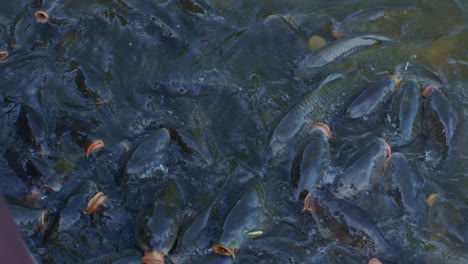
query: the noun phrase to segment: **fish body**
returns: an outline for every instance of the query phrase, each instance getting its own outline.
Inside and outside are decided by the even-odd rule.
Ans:
[[[316,188],[309,193],[304,202],[304,210],[310,212],[313,216],[317,224],[320,233],[325,239],[332,240],[336,240],[342,244],[355,247],[360,249],[371,257],[378,257],[382,259],[392,259],[396,256],[394,250],[377,228],[371,224],[369,216],[360,208],[346,201],[337,198],[327,190]]]
[[[323,170],[328,166],[330,160],[329,137],[326,132],[322,129],[314,129],[304,150],[302,156],[302,160],[300,166],[300,177],[296,192],[296,198],[299,197],[304,190],[310,192],[320,181],[322,177]]]
[[[410,18],[419,14],[419,10],[408,8],[372,8],[370,9],[361,10],[351,14],[341,21],[337,22],[334,22],[333,31],[334,37],[350,36],[362,33],[391,34],[392,35],[399,36],[404,27],[409,22]]]
[[[393,105],[394,114],[398,128],[396,144],[394,145],[405,145],[413,141],[414,139],[422,134],[422,111],[420,99],[420,92],[418,84],[415,80],[410,80],[402,83],[401,88],[397,95]]]
[[[170,134],[168,130],[164,128],[161,128],[154,132],[154,134],[149,137],[138,146],[133,152],[125,167],[125,175],[131,179],[141,179],[146,178],[153,177],[156,171],[161,169],[159,165],[164,164],[166,155],[166,150],[170,143]]]
[[[400,208],[400,210],[408,213],[414,216],[418,216],[422,213],[421,210],[425,208],[423,203],[424,199],[420,197],[420,194],[419,190],[421,185],[415,173],[411,168],[405,156],[400,153],[393,153],[386,162],[385,169],[383,173],[383,178],[385,183],[384,189],[386,189],[387,193],[391,193],[396,203]]]
[[[344,38],[336,41],[311,54],[307,55],[303,60],[299,62],[298,67],[295,74],[304,79],[309,79],[315,76],[320,69],[326,65],[349,56],[354,53],[359,52],[378,45],[384,42],[392,41],[392,39],[383,36],[375,35],[365,35],[361,36],[349,38]]]
[[[391,151],[387,142],[383,138],[378,138],[367,153],[366,153],[357,160],[341,174],[335,183],[336,194],[342,197],[353,197],[362,191],[371,190],[380,184],[382,174],[385,164],[385,162]]]
[[[264,225],[266,220],[265,211],[265,203],[266,195],[263,180],[258,178],[253,180],[250,184],[252,184],[234,206],[226,218],[221,228],[218,233],[218,237],[214,240],[215,242],[212,247],[215,252],[222,255],[231,256],[235,259],[234,252],[238,250],[245,242],[263,233],[262,228]]]
[[[158,254],[163,258],[171,249],[174,245],[177,237],[180,226],[180,218],[182,202],[179,189],[174,181],[169,181],[158,196],[155,197],[154,202],[139,218],[135,232],[135,238],[144,253],[154,252]]]
[[[282,119],[273,132],[270,143],[270,148],[274,156],[284,151],[304,125],[314,122],[323,122],[328,113],[335,111],[341,101],[349,95],[355,92],[361,86],[362,80],[354,78],[355,74],[330,74],[325,80],[321,82],[318,88],[314,90],[308,95],[298,104],[293,107]]]
[[[353,119],[362,117],[368,115],[373,111],[380,105],[398,88],[400,83],[399,79],[393,76],[389,76],[378,80],[370,84],[351,104],[347,109],[346,116]]]
[[[458,118],[454,110],[451,106],[450,103],[444,95],[439,89],[428,87],[425,91],[426,97],[424,107],[424,131],[427,137],[441,143],[445,149],[449,147],[453,137],[453,135],[458,124]]]

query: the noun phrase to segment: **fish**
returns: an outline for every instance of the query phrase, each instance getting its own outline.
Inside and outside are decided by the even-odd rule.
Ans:
[[[324,188],[314,188],[307,196],[304,201],[304,211],[311,213],[314,218],[320,233],[325,239],[331,240],[335,240],[344,245],[351,246],[359,249],[370,257],[377,257],[391,261],[395,260],[396,256],[395,251],[382,234],[370,221],[370,217],[360,208],[349,202],[335,197],[331,192]]]
[[[361,118],[368,115],[376,109],[380,105],[387,100],[392,93],[399,88],[400,83],[400,79],[395,76],[390,76],[378,80],[370,84],[350,105],[346,111],[346,117],[354,119]]]
[[[389,42],[393,41],[392,39],[384,36],[376,35],[365,35],[349,38],[344,38],[336,41],[308,55],[302,60],[299,63],[295,73],[296,76],[301,79],[311,79],[319,73],[321,68],[340,59],[346,58],[353,54],[381,44],[385,42]]]
[[[303,126],[312,122],[324,122],[327,115],[332,112],[337,110],[339,103],[350,95],[358,91],[364,82],[354,73],[336,74],[331,74],[321,82],[317,88],[311,92],[299,103],[292,108],[281,120],[274,130],[270,140],[269,147],[274,157],[284,152]]]
[[[309,137],[307,145],[303,151],[302,156],[302,160],[300,166],[300,179],[296,186],[297,188],[295,193],[295,197],[301,199],[302,193],[305,191],[310,192],[320,181],[323,176],[323,171],[328,165],[330,161],[330,151],[329,142],[332,136],[330,128],[325,123],[318,123],[313,126],[311,134]]]
[[[458,116],[445,96],[438,88],[431,86],[424,89],[423,94],[425,98],[424,107],[424,123],[423,121],[424,132],[427,137],[440,143],[444,146],[444,149],[448,149],[452,140],[456,128],[458,124]]]
[[[370,149],[342,173],[334,182],[334,190],[336,195],[341,198],[344,197],[353,197],[364,191],[371,190],[377,187],[381,180],[381,176],[383,172],[386,159],[391,155],[391,148],[385,140],[381,138],[377,138]]]
[[[225,219],[223,224],[217,233],[211,248],[215,253],[226,256],[231,256],[235,261],[235,252],[239,250],[244,243],[251,239],[258,237],[259,233],[264,228],[268,219],[265,212],[266,194],[263,179],[259,178],[256,178],[247,183],[249,187],[243,195],[237,202]]]
[[[418,9],[412,8],[386,8],[378,7],[380,8],[375,8],[360,10],[347,16],[342,21],[334,21],[332,33],[336,38],[340,38],[344,36],[353,36],[351,35],[370,33],[389,35],[393,37],[397,37],[401,35],[404,28],[411,20],[411,18],[420,14],[421,13]]]
[[[195,1],[191,0],[178,0],[178,2],[183,10],[189,13],[196,15],[206,15],[207,13],[207,11]]]
[[[424,200],[421,196],[420,189],[421,184],[405,156],[401,153],[395,152],[389,157],[385,163],[385,168],[383,174],[383,183],[381,185],[384,190],[391,195],[402,212],[406,212],[413,217],[417,217],[423,214],[422,210],[425,210]]]
[[[444,239],[448,236],[453,236],[462,243],[467,243],[468,239],[468,232],[466,228],[466,219],[460,213],[460,209],[459,209],[449,201],[438,195],[433,199],[428,209],[427,218],[427,223],[429,230],[431,234],[431,239],[435,241],[439,241]]]
[[[397,128],[397,133],[394,140],[392,140],[392,145],[402,146],[412,142],[416,138],[422,136],[422,110],[420,96],[420,88],[415,80],[403,81],[401,87],[395,97],[392,108]]]
[[[181,194],[177,184],[173,181],[169,181],[163,188],[159,194],[155,197],[153,203],[145,210],[143,210],[138,219],[134,234],[135,238],[141,249],[145,254],[142,259],[142,263],[164,263],[164,258],[173,247],[177,238],[180,227],[180,223],[182,204]]]
[[[127,162],[124,171],[123,176],[130,179],[130,180],[147,178],[154,177],[155,173],[162,168],[159,166],[165,162],[166,150],[170,144],[171,140],[169,130],[165,128],[162,128],[157,130],[144,141],[132,152],[131,156]]]

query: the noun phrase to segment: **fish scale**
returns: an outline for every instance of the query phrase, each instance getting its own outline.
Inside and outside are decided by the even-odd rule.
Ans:
[[[350,87],[349,80],[342,75],[340,75],[334,79],[319,88],[310,94],[298,107],[301,111],[305,114],[304,117],[309,117],[315,121],[324,121],[326,113],[330,111],[337,102],[347,94],[350,92]]]
[[[346,97],[358,91],[360,86],[362,88],[364,83],[362,78],[356,78],[356,72],[349,74],[331,74],[321,83],[317,89],[313,91],[300,103],[284,116],[274,131],[271,139],[270,146],[273,153],[275,155],[290,142],[305,124],[311,122],[324,121],[327,114],[336,110],[335,108],[340,101]]]
[[[364,50],[370,47],[379,43],[380,41],[376,39],[370,38],[359,37],[355,38],[348,39],[344,41],[339,42],[332,46],[328,48],[323,49],[322,52],[317,53],[315,56],[309,56],[300,64],[300,68],[303,67],[310,68],[321,67],[335,60],[340,57],[346,57],[355,52]]]

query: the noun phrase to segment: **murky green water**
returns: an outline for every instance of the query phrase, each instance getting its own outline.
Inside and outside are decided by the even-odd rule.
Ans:
[[[33,208],[46,210],[49,216],[46,229],[36,232],[35,227],[19,228],[27,245],[39,263],[109,262],[126,257],[141,258],[142,253],[134,235],[137,220],[168,181],[177,182],[183,202],[177,239],[166,258],[178,263],[201,263],[212,261],[211,245],[219,238],[219,227],[257,178],[262,180],[259,200],[266,213],[259,227],[265,234],[243,244],[237,254],[237,263],[367,263],[372,256],[356,248],[323,238],[312,215],[302,211],[304,201],[296,199],[290,183],[295,174],[294,158],[304,142],[297,139],[288,146],[288,153],[277,159],[270,154],[269,143],[279,121],[330,73],[355,71],[366,84],[395,72],[397,65],[417,65],[434,73],[441,79],[443,92],[458,119],[447,153],[423,136],[407,146],[391,145],[395,126],[390,114],[391,103],[386,103],[368,120],[349,120],[339,111],[328,113],[323,121],[329,125],[334,136],[330,143],[330,163],[326,170],[324,183],[329,184],[357,159],[376,138],[381,137],[389,142],[393,152],[403,152],[420,181],[418,219],[414,221],[401,214],[386,216],[377,200],[363,210],[396,252],[398,263],[465,263],[468,259],[468,194],[468,143],[467,139],[468,93],[468,3],[456,0],[426,1],[234,1],[224,0],[202,1],[107,0],[99,1],[3,1],[0,5],[0,51],[8,51],[8,59],[0,64],[0,155],[1,190],[12,205],[24,207],[25,215]],[[314,35],[323,38],[328,46],[337,40],[331,30],[340,20],[347,24],[356,11],[376,8],[412,10],[392,21],[365,27],[358,23],[348,37],[369,33],[392,37],[392,41],[335,61],[312,78],[299,80],[295,74],[302,60],[310,53],[309,40]],[[102,215],[93,217],[84,213],[88,201],[99,190],[108,197]],[[85,148],[96,139],[102,139],[106,147],[86,156]],[[38,10],[48,11],[49,23],[36,23],[33,13]],[[190,233],[194,220],[206,215],[209,219],[198,232]],[[424,198],[434,193],[439,196],[431,209],[424,202]],[[164,132],[166,128],[171,140],[166,142]]]

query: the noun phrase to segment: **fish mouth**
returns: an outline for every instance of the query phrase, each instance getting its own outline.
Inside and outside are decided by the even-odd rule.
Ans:
[[[384,140],[383,139],[384,145],[384,149],[387,159],[392,155],[390,154],[392,154],[390,145]]]
[[[394,75],[391,75],[391,76],[394,80],[395,83],[394,90],[398,90],[400,88],[401,80],[398,76]]]
[[[392,157],[393,157],[393,154],[390,155],[390,157],[389,155],[385,161],[384,167],[386,168],[390,165]]]
[[[425,199],[426,204],[429,206],[430,209],[432,207],[438,197],[438,195],[434,193],[430,195]]]
[[[164,255],[165,254],[153,251],[152,251],[150,252],[145,252],[143,258],[142,256],[141,263],[144,264],[164,264]]]
[[[432,85],[431,85],[427,87],[423,90],[422,95],[425,98],[427,98],[429,93],[432,89],[435,89],[440,91],[440,88],[436,86]]]
[[[313,193],[309,192],[304,200],[304,207],[302,211],[302,212],[307,211],[308,211],[312,214],[316,213],[315,212],[315,208],[312,201],[312,194]]]
[[[41,23],[43,24],[48,22],[49,18],[49,16],[46,12],[42,10],[39,10],[34,13],[34,17],[36,21],[36,22]]]
[[[317,123],[315,123],[312,127],[312,131],[314,131],[316,129],[320,130],[328,139],[329,140],[333,139],[332,138],[332,132],[328,125],[324,124],[326,123],[319,122]]]
[[[86,213],[90,214],[94,214],[101,205],[105,202],[107,198],[102,192],[98,192],[89,202],[85,211]]]
[[[212,250],[217,254],[219,254],[225,256],[231,256],[235,262],[235,253],[234,255],[235,248],[229,248],[224,246],[220,244],[215,244],[213,245],[212,246]]]
[[[332,30],[332,35],[337,39],[339,39],[343,37],[344,35],[338,31],[334,28]]]

